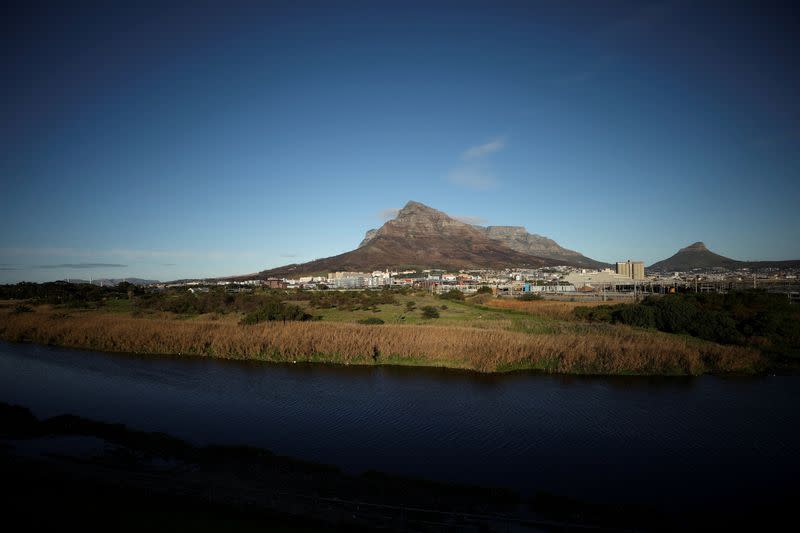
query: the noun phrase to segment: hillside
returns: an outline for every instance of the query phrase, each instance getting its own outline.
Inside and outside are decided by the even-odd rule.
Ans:
[[[380,229],[368,231],[368,236],[359,248],[342,254],[301,264],[290,265],[260,272],[258,277],[279,276],[290,276],[335,271],[368,271],[380,269],[408,267],[450,269],[499,269],[513,267],[528,267],[533,268],[566,264],[579,265],[578,261],[566,261],[537,256],[513,249],[502,242],[488,237],[485,230],[457,220],[442,212],[417,202],[409,201],[395,218],[386,222]]]

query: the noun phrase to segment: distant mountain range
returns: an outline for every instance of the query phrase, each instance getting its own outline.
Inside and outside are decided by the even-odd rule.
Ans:
[[[369,230],[357,249],[335,256],[300,264],[293,264],[257,273],[258,277],[307,275],[333,271],[368,271],[399,268],[434,268],[451,270],[464,269],[500,269],[512,267],[524,267],[535,268],[560,265],[595,268],[609,266],[562,247],[549,238],[529,233],[523,227],[509,226],[480,227],[462,222],[442,212],[417,202],[410,201],[400,210],[395,218],[386,222],[381,228]]]
[[[703,242],[697,242],[679,250],[679,251],[671,257],[655,263],[648,268],[648,270],[666,272],[683,272],[698,269],[704,269],[719,268],[731,270],[746,268],[752,269],[775,268],[800,268],[800,260],[772,261],[739,261],[719,255],[710,251]]]
[[[78,284],[90,284],[101,286],[113,286],[123,282],[127,282],[136,285],[142,285],[140,286],[156,284],[160,283],[160,281],[137,278],[107,278],[87,280],[75,278],[69,278],[67,282]]]
[[[550,238],[530,233],[522,226],[477,226],[460,221],[442,212],[415,201],[409,201],[396,216],[379,228],[368,230],[357,249],[345,253],[300,264],[292,264],[259,272],[255,274],[226,278],[234,280],[275,277],[293,277],[337,271],[369,271],[391,269],[442,269],[446,270],[477,269],[535,268],[563,265],[583,268],[600,269],[613,266],[585,256],[579,252],[564,248]],[[670,272],[717,268],[729,269],[748,268],[755,269],[800,267],[800,261],[764,261],[752,262],[738,261],[713,253],[700,241],[680,250],[670,258],[654,263],[647,270],[657,272]]]

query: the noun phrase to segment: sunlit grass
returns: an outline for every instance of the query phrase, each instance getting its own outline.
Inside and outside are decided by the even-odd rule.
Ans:
[[[490,308],[516,311],[528,314],[556,320],[576,320],[574,309],[578,307],[594,307],[602,305],[607,305],[614,302],[571,302],[548,300],[524,301],[513,299],[504,299],[499,298],[487,300],[484,305]]]
[[[510,326],[509,316],[501,311],[484,310],[468,304],[440,299],[434,295],[427,294],[423,295],[401,295],[397,297],[398,304],[385,304],[376,306],[377,311],[360,309],[356,310],[343,310],[335,308],[321,309],[309,307],[307,302],[298,302],[305,306],[307,312],[315,316],[319,316],[324,322],[339,322],[356,323],[360,320],[371,317],[378,317],[388,324],[403,324],[472,325],[477,322],[486,321],[506,321]],[[423,319],[421,308],[425,306],[435,306],[439,311],[440,317],[436,319]],[[412,300],[415,304],[414,310],[409,311],[405,305]]]
[[[66,314],[39,308],[35,312],[15,314],[8,310],[0,310],[0,338],[12,341],[25,341],[96,350],[150,354],[174,354],[285,362],[305,361],[368,365],[399,364],[461,368],[485,372],[532,369],[563,373],[608,374],[700,374],[706,372],[749,372],[760,366],[760,357],[755,350],[733,346],[724,346],[679,336],[621,326],[573,324],[574,329],[530,332],[509,330],[529,327],[505,318],[463,320],[461,326],[435,319],[426,324],[406,324],[366,325],[322,321],[310,322],[272,322],[243,327],[233,320],[205,315],[191,320],[177,320],[168,316],[134,318],[123,314],[95,311]],[[479,308],[473,312],[484,316]]]

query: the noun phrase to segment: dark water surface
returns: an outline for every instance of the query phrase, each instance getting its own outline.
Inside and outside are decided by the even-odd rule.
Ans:
[[[266,364],[97,353],[31,345],[0,343],[0,401],[28,406],[39,417],[70,413],[150,431],[163,431],[196,443],[251,444],[282,454],[332,464],[353,472],[372,469],[442,480],[511,487],[526,492],[543,490],[593,501],[639,502],[666,506],[767,501],[792,492],[800,469],[800,376],[729,378],[598,378],[549,376],[526,373],[490,376],[437,369]]]

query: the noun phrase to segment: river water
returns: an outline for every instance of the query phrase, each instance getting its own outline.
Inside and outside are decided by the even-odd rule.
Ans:
[[[447,481],[508,487],[527,493],[543,490],[590,501],[644,503],[673,509],[696,505],[731,505],[773,500],[793,493],[800,469],[800,376],[666,378],[550,376],[532,373],[488,375],[440,369],[314,365],[282,365],[185,358],[120,355],[0,342],[0,401],[28,406],[40,418],[69,412],[98,420],[124,423],[135,429],[166,432],[196,443],[246,444],[267,448],[279,454],[333,464],[355,473],[370,469]]]

